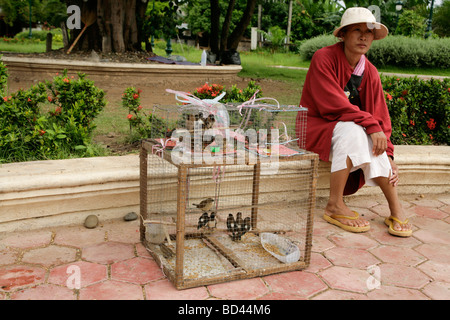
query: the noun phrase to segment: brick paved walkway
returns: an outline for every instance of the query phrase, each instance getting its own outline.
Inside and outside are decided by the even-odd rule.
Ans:
[[[402,196],[403,205],[411,218],[414,228],[414,235],[407,239],[390,236],[383,221],[388,212],[386,202],[380,197],[355,197],[348,200],[348,205],[371,221],[372,228],[368,233],[362,234],[349,233],[327,223],[321,217],[326,202],[318,201],[315,217],[312,260],[309,269],[177,291],[161,271],[146,250],[139,242],[138,222],[115,221],[104,223],[95,229],[87,229],[81,226],[66,226],[25,232],[0,234],[0,300],[36,299],[85,300],[102,299],[159,300],[192,300],[215,299],[237,300],[256,299],[287,300],[302,299],[406,299],[410,300],[427,299],[450,299],[450,195]],[[75,281],[77,272],[81,275],[79,285]]]

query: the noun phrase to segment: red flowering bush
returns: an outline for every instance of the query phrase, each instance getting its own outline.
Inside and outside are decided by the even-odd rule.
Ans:
[[[417,77],[411,78],[385,77],[381,77],[387,105],[390,113],[392,125],[392,135],[391,139],[394,144],[444,144],[449,145],[450,139],[450,79],[439,80],[435,79],[428,80],[418,79]]]
[[[220,94],[225,91],[226,93],[224,97],[219,101],[223,103],[234,102],[238,103],[248,101],[258,90],[257,97],[261,97],[261,89],[254,81],[250,81],[247,87],[243,89],[237,88],[235,84],[228,90],[223,86],[217,84],[209,85],[206,83],[201,87],[197,88],[193,93],[193,95],[201,99],[213,99]]]
[[[204,85],[198,88],[197,87],[194,93],[194,95],[201,99],[212,99],[219,95],[223,92],[224,87],[220,85],[216,84],[208,85],[208,83],[205,83]]]
[[[169,125],[167,121],[151,113],[147,114],[141,105],[140,96],[142,90],[132,87],[128,87],[122,95],[122,106],[128,110],[128,115],[125,117],[128,119],[130,127],[130,140],[135,141],[153,136],[163,136],[167,131]],[[133,136],[133,128],[136,132],[138,136]]]
[[[91,135],[94,128],[94,120],[106,104],[103,91],[94,86],[93,82],[85,78],[85,74],[79,74],[77,79],[68,76],[65,70],[63,75],[57,76],[51,81],[41,82],[27,90],[20,90],[7,96],[3,92],[0,101],[0,162],[11,162],[59,158],[69,156],[91,156],[96,154],[91,143]]]

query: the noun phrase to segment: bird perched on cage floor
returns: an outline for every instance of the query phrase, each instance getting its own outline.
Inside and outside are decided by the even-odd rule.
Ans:
[[[244,226],[243,228],[245,232],[246,232],[250,231],[251,227],[251,221],[250,217],[246,217],[244,220]]]
[[[193,205],[204,212],[205,212],[209,211],[212,207],[214,200],[215,199],[209,198],[202,200],[199,204],[195,204],[195,202]]]
[[[198,222],[197,229],[199,229],[208,225],[209,219],[208,213],[206,212],[204,212],[200,217]]]
[[[216,212],[212,211],[214,212],[211,212],[208,222],[208,228],[213,229],[211,228],[216,228],[217,226]]]
[[[244,220],[242,218],[242,212],[238,212],[236,216],[236,222],[238,230],[238,231],[242,231],[244,228]]]
[[[228,216],[226,223],[227,225],[227,229],[228,231],[233,233],[236,232],[237,228],[236,222],[233,215],[230,213]]]

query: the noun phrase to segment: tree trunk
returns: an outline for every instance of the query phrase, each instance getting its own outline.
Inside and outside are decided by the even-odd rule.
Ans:
[[[90,11],[96,11],[97,19],[95,23],[87,28],[86,31],[77,47],[83,50],[101,49],[104,53],[111,52],[124,52],[128,50],[141,50],[141,42],[145,40],[142,35],[142,27],[148,2],[144,3],[140,0],[91,0],[87,2],[77,0],[73,0],[77,5],[84,6],[87,4]],[[80,30],[73,30],[74,35],[78,34]]]
[[[110,0],[98,0],[97,7],[97,24],[98,24],[102,40],[102,51],[107,53],[112,51],[111,34],[110,6]]]
[[[250,22],[256,6],[256,1],[258,0],[248,0],[246,8],[242,17],[228,39],[228,46],[227,46],[229,50],[236,50],[238,46],[242,36],[248,26]]]
[[[229,33],[229,30],[231,22],[232,12],[233,12],[236,0],[229,0],[229,4],[225,18],[222,28],[220,46],[220,54],[221,54],[228,49],[227,46],[227,41]]]
[[[116,52],[125,52],[126,47],[124,41],[124,27],[125,7],[126,1],[121,2],[112,0],[111,3],[111,13],[112,33],[111,33],[113,49]]]
[[[212,52],[216,54],[220,53],[219,52],[219,35],[220,25],[219,27],[220,19],[220,13],[219,0],[210,0],[211,18],[210,16],[211,22],[211,26],[210,47]]]

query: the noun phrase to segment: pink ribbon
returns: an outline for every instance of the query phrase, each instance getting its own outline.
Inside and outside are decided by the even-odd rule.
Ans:
[[[159,152],[161,154],[159,155],[162,159],[163,156],[163,153],[167,146],[167,142],[170,141],[176,141],[171,138],[167,139],[160,139],[160,144],[154,145],[152,147],[152,154],[154,154],[158,155]],[[156,149],[156,153],[155,151]]]

